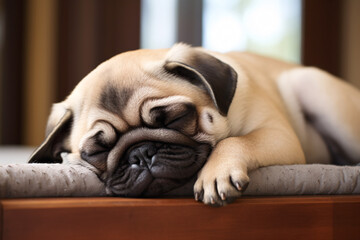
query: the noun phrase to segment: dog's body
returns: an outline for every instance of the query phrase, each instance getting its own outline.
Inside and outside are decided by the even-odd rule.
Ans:
[[[346,83],[316,68],[307,68],[247,53],[233,52],[222,54],[178,44],[169,50],[139,50],[118,55],[102,64],[82,80],[65,101],[55,105],[48,122],[47,139],[33,156],[31,162],[59,162],[59,152],[70,152],[65,158],[92,167],[104,180],[120,174],[119,162],[125,153],[125,146],[143,141],[160,141],[180,144],[191,148],[196,145],[195,156],[201,148],[207,161],[198,174],[194,189],[195,198],[209,204],[224,204],[229,200],[239,196],[249,181],[247,172],[259,167],[280,164],[329,163],[332,158],[340,158],[342,162],[354,163],[360,160],[360,92]],[[120,169],[134,169],[134,165],[128,164]],[[203,144],[214,148],[211,153]],[[106,183],[110,186],[117,185],[114,181]],[[180,155],[189,150],[182,150]]]

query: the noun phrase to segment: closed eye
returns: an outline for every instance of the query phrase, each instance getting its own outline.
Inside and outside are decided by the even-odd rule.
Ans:
[[[98,169],[102,171],[106,171],[106,166],[107,158],[109,153],[116,143],[119,134],[109,123],[101,121],[96,124],[83,138],[81,142],[80,152],[81,158],[94,166]]]
[[[109,151],[96,152],[91,154],[89,154],[84,151],[82,151],[81,154],[81,158],[89,163],[101,171],[105,171],[107,167],[106,161],[109,153]]]

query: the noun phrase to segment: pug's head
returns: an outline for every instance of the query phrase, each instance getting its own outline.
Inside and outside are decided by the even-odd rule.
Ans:
[[[180,187],[194,179],[209,155],[213,146],[221,139],[227,136],[229,132],[226,117],[236,89],[237,75],[233,68],[201,49],[193,48],[179,43],[169,50],[140,50],[120,54],[101,64],[81,81],[65,101],[54,105],[48,121],[45,140],[30,158],[30,163],[60,163],[64,160],[86,166],[94,171],[105,183],[109,194],[121,196],[158,196]]]

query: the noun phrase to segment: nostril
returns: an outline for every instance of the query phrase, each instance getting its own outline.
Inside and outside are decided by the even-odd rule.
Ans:
[[[155,146],[154,145],[150,145],[148,149],[147,150],[147,156],[151,158],[152,157],[156,154],[157,150]]]
[[[153,157],[156,155],[157,149],[154,143],[147,143],[139,146],[136,146],[129,151],[126,158],[125,159],[127,160],[128,164],[135,166],[135,165],[139,166],[144,167],[151,164]]]
[[[134,155],[136,156],[131,156],[128,160],[129,164],[132,165],[139,165],[140,163],[140,158],[139,160],[138,156]]]

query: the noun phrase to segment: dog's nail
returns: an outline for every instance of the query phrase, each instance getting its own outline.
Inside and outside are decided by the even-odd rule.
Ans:
[[[195,200],[198,201],[199,201],[199,193],[196,192],[195,195]]]
[[[226,196],[225,193],[221,193],[220,195],[222,200],[224,200],[222,201],[226,200]]]
[[[214,206],[215,202],[215,201],[213,197],[211,197],[211,204],[213,204]]]
[[[235,182],[237,183],[235,184],[238,191],[241,191],[242,189],[242,187],[241,187],[239,182]]]

